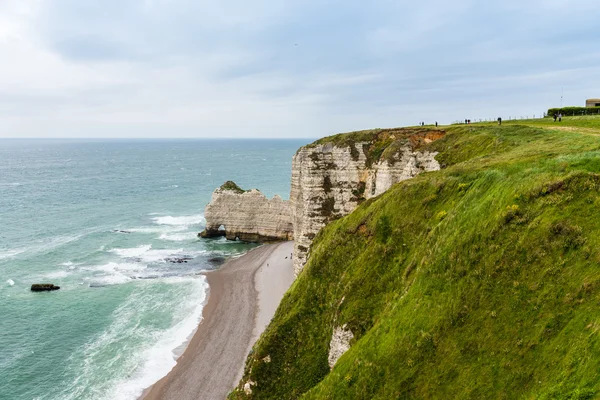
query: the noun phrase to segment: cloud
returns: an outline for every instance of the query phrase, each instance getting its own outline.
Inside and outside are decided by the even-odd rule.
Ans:
[[[599,96],[600,54],[596,49],[596,26],[600,11],[593,1],[535,0],[526,2],[510,0],[495,4],[465,0],[453,3],[439,0],[415,2],[387,0],[266,1],[118,0],[0,0],[0,137],[316,137],[341,131],[376,127],[410,125],[423,121],[451,122],[455,120],[538,114],[559,102],[562,86],[569,104],[582,104],[586,97]]]

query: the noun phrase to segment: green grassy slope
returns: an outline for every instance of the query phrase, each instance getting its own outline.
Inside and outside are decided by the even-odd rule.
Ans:
[[[600,399],[600,136],[512,123],[499,127],[487,124],[449,127],[447,136],[429,145],[445,168],[396,185],[386,193],[361,205],[355,212],[327,226],[315,239],[309,262],[280,305],[276,316],[251,353],[241,385],[229,398],[278,399]],[[334,328],[346,324],[355,335],[351,348],[330,372],[327,361],[329,342]],[[586,121],[586,128],[600,129],[600,119]],[[250,396],[242,390],[243,382],[254,381]]]

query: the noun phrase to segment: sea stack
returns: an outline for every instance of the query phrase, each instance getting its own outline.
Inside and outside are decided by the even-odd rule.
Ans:
[[[277,195],[270,199],[256,189],[244,190],[232,181],[228,181],[213,192],[211,201],[205,208],[206,229],[198,235],[204,238],[224,236],[229,240],[239,240],[258,243],[293,240],[292,214],[289,202]]]

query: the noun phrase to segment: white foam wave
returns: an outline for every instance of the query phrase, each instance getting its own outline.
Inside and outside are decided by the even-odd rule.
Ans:
[[[142,245],[135,248],[115,248],[110,250],[110,252],[114,253],[122,257],[127,258],[139,257],[140,256],[144,253],[151,249],[152,246],[150,244],[148,245]]]
[[[120,271],[140,271],[145,269],[148,267],[145,265],[133,263],[121,263],[111,262],[106,264],[95,266],[82,267],[81,269],[83,270],[99,272],[110,273],[120,273]]]
[[[57,271],[53,272],[43,275],[43,278],[48,279],[59,279],[67,277],[70,274],[66,271],[62,270],[63,271]]]
[[[197,233],[195,232],[185,232],[187,233],[162,234],[159,238],[160,240],[171,241],[188,241],[193,240],[197,238]]]
[[[179,232],[187,229],[187,226],[176,226],[160,225],[162,226],[146,227],[128,229],[128,231],[135,233],[140,233],[149,234],[160,233]]]
[[[14,286],[15,282],[11,279],[9,279],[5,282],[10,286]]]
[[[191,312],[166,331],[161,333],[155,345],[147,348],[141,353],[139,366],[130,379],[122,381],[113,386],[113,390],[109,392],[107,398],[111,399],[122,400],[136,399],[140,397],[144,389],[150,386],[168,374],[176,364],[177,352],[192,336],[202,318],[202,314],[208,286],[204,277],[198,278],[171,278],[164,281],[174,284],[178,284],[188,282],[192,279],[196,282],[198,295],[192,296],[184,301],[183,309],[191,309]]]
[[[138,259],[142,262],[147,263],[157,262],[162,261],[166,258],[176,256],[181,254],[185,251],[181,248],[177,249],[152,249],[152,245],[143,245],[135,248],[111,249],[110,252],[114,253],[125,259],[129,259],[133,258]]]
[[[132,276],[139,274],[147,268],[146,265],[134,263],[121,263],[112,262],[102,265],[81,267],[81,270],[85,271],[89,271],[97,273],[102,273],[93,276],[84,278],[90,285],[95,286],[115,285],[127,283],[133,279]]]
[[[196,225],[200,224],[205,223],[205,218],[201,213],[196,215],[184,216],[177,217],[169,216],[157,217],[153,218],[154,222],[159,225],[184,226]]]
[[[11,258],[20,254],[24,253],[27,250],[25,249],[10,249],[12,250],[1,251],[0,254],[0,260]]]
[[[106,286],[123,284],[129,282],[133,279],[126,275],[119,273],[115,273],[111,275],[90,279],[89,278],[90,285]]]
[[[140,397],[144,389],[150,386],[167,374],[176,363],[177,351],[188,341],[200,322],[208,287],[205,277],[167,278],[160,282],[172,285],[172,289],[157,291],[150,285],[139,286],[113,313],[112,322],[102,333],[95,337],[83,347],[74,352],[69,361],[75,378],[62,392],[62,399],[93,398],[111,400],[134,400]],[[156,312],[163,312],[165,307],[169,307],[173,323],[167,328],[159,328],[153,324],[147,325],[146,318]],[[114,348],[122,348],[116,353]]]
[[[61,265],[66,267],[70,270],[74,270],[76,267],[77,266],[82,264],[76,263],[74,263],[70,261],[68,262],[62,263]],[[103,251],[102,249],[101,251]]]
[[[77,235],[73,235],[57,236],[48,240],[37,241],[32,247],[4,250],[0,251],[0,260],[16,257],[17,256],[26,253],[27,256],[48,252],[67,244],[74,242],[89,234],[88,232]]]

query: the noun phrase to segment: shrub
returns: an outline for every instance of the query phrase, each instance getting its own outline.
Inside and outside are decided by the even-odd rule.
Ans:
[[[592,115],[596,115],[600,114],[600,107],[565,107],[561,108],[553,108],[549,109],[547,115],[550,116],[558,115],[560,112],[564,116]]]

